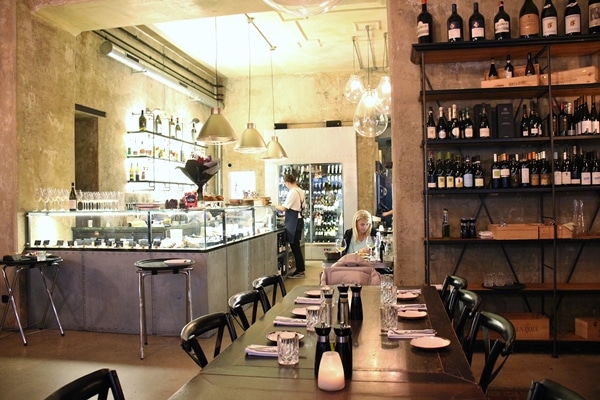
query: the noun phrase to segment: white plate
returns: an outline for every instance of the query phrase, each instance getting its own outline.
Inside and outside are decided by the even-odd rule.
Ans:
[[[290,312],[293,314],[297,316],[301,316],[306,317],[307,313],[307,311],[305,307],[298,307],[300,308],[295,308]]]
[[[165,260],[164,263],[169,266],[173,266],[184,265],[190,264],[192,261],[188,259],[171,259],[169,260]]]
[[[285,332],[291,332],[298,333],[299,337],[299,340],[302,340],[304,338],[304,334],[303,334],[299,332],[291,331],[277,331],[269,333],[267,336],[266,336],[268,340],[273,342],[277,342],[277,338],[280,333]]]
[[[398,292],[397,295],[397,299],[402,300],[409,300],[417,298],[419,295],[418,293],[412,292]]]
[[[405,310],[399,310],[398,312],[398,316],[402,318],[409,319],[417,319],[422,318],[427,316],[427,312],[425,311],[412,310],[408,309],[403,309]]]
[[[409,342],[412,346],[423,349],[438,349],[446,347],[450,345],[451,341],[445,338],[436,336],[424,336],[422,337],[414,338]]]
[[[310,297],[320,297],[321,295],[321,291],[320,289],[316,289],[314,290],[308,290],[304,292],[305,296]]]

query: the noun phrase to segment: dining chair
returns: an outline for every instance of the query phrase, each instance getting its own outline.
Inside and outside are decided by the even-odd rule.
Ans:
[[[528,393],[527,400],[585,400],[582,396],[570,389],[557,382],[548,379],[544,379],[540,381],[532,381],[529,392]]]
[[[98,400],[107,400],[109,390],[114,400],[124,400],[125,398],[116,371],[104,368],[85,375],[65,385],[48,396],[45,400],[86,400],[96,396]]]
[[[447,312],[449,316],[454,306],[455,294],[457,289],[467,289],[468,285],[468,281],[464,278],[459,276],[453,275],[447,275],[443,281],[442,288],[440,294],[442,301]]]
[[[489,385],[496,377],[504,365],[513,350],[516,335],[514,325],[507,319],[500,315],[486,311],[481,311],[476,316],[468,335],[463,344],[463,349],[470,365],[471,364],[473,356],[476,341],[483,339],[484,363],[479,381],[479,384],[485,394]],[[477,338],[480,332],[482,337]],[[500,361],[500,357],[504,358]]]
[[[280,274],[271,274],[273,275],[268,275],[257,278],[252,282],[252,288],[259,290],[263,290],[265,294],[269,308],[276,304],[277,297],[277,289],[279,288],[282,298],[287,294],[287,291],[284,283],[283,278]],[[268,288],[272,288],[272,302],[269,302],[268,298],[266,295],[266,291]]]
[[[250,326],[256,322],[258,307],[260,303],[264,315],[270,308],[264,291],[256,289],[251,289],[253,290],[243,291],[232,295],[228,300],[229,311],[233,319],[241,326],[243,330],[247,330]],[[244,306],[252,304],[252,313],[251,322],[248,321],[244,307]]]
[[[450,317],[455,331],[460,344],[464,343],[479,311],[482,301],[480,296],[474,292],[464,289],[458,289],[455,295],[455,299],[453,309],[451,312]]]
[[[324,268],[321,274],[320,285],[335,285],[344,283],[350,285],[354,284],[367,285],[380,285],[381,279],[380,275],[373,266],[351,267],[339,267],[331,266],[333,267]]]
[[[213,357],[216,357],[220,352],[225,328],[227,328],[232,342],[237,339],[237,334],[230,314],[226,312],[214,312],[216,313],[207,314],[197,318],[186,324],[183,328],[180,335],[181,341],[181,346],[186,353],[203,369],[208,363],[206,356],[198,340],[200,336],[216,329],[217,335],[215,340]]]

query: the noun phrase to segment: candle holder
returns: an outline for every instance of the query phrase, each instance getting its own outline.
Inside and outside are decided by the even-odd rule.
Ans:
[[[320,364],[318,375],[318,386],[321,390],[330,391],[337,391],[343,389],[345,385],[344,371],[341,359],[339,353],[332,351],[328,351],[323,353]]]

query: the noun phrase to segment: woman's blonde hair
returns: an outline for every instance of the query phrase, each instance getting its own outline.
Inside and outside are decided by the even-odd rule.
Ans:
[[[371,235],[370,234],[370,230],[372,225],[372,219],[371,215],[368,211],[364,210],[358,210],[355,214],[353,220],[352,230],[353,236],[353,241],[356,242],[358,241],[358,235],[357,224],[359,220],[367,219],[369,227],[367,231],[367,236]]]

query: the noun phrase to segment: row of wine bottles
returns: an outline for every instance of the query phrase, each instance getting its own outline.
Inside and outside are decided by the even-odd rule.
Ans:
[[[554,152],[553,159],[546,158],[546,151],[525,153],[521,155],[504,153],[493,155],[490,175],[485,174],[478,156],[473,157],[473,162],[469,155],[463,157],[446,153],[444,160],[439,152],[437,162],[434,161],[433,152],[430,152],[427,168],[427,183],[428,189],[463,189],[484,188],[488,187],[493,189],[539,187],[570,185],[577,186],[600,185],[600,164],[595,151],[585,152],[580,148],[573,146],[571,155],[566,148],[560,159],[558,152]]]
[[[428,114],[428,118],[426,122],[426,131],[427,139],[432,140],[460,139],[487,138],[491,137],[490,125],[485,106],[481,108],[481,112],[477,126],[473,122],[470,115],[470,110],[468,107],[463,110],[458,110],[457,105],[453,104],[448,109],[448,119],[444,113],[444,107],[440,106],[437,123],[435,122],[432,107],[429,107]]]
[[[519,13],[519,36],[523,38],[540,37],[551,37],[558,36],[558,13],[551,0],[544,0],[544,4],[540,12],[533,0],[524,0]],[[568,0],[563,12],[564,24],[564,35],[577,35],[582,33],[581,10],[577,0]],[[422,0],[422,9],[417,18],[417,37],[419,43],[432,43],[434,38],[433,25],[433,16],[427,11],[427,0]],[[475,41],[481,41],[486,39],[485,17],[479,11],[479,2],[473,2],[473,11],[468,20],[468,40]],[[511,17],[504,9],[504,1],[498,1],[498,10],[493,19],[494,37],[497,40],[511,39]],[[463,24],[463,19],[458,12],[456,3],[453,3],[451,15],[447,18],[447,32],[448,42],[457,42],[465,40]],[[593,34],[600,33],[600,0],[588,0],[588,33]]]

